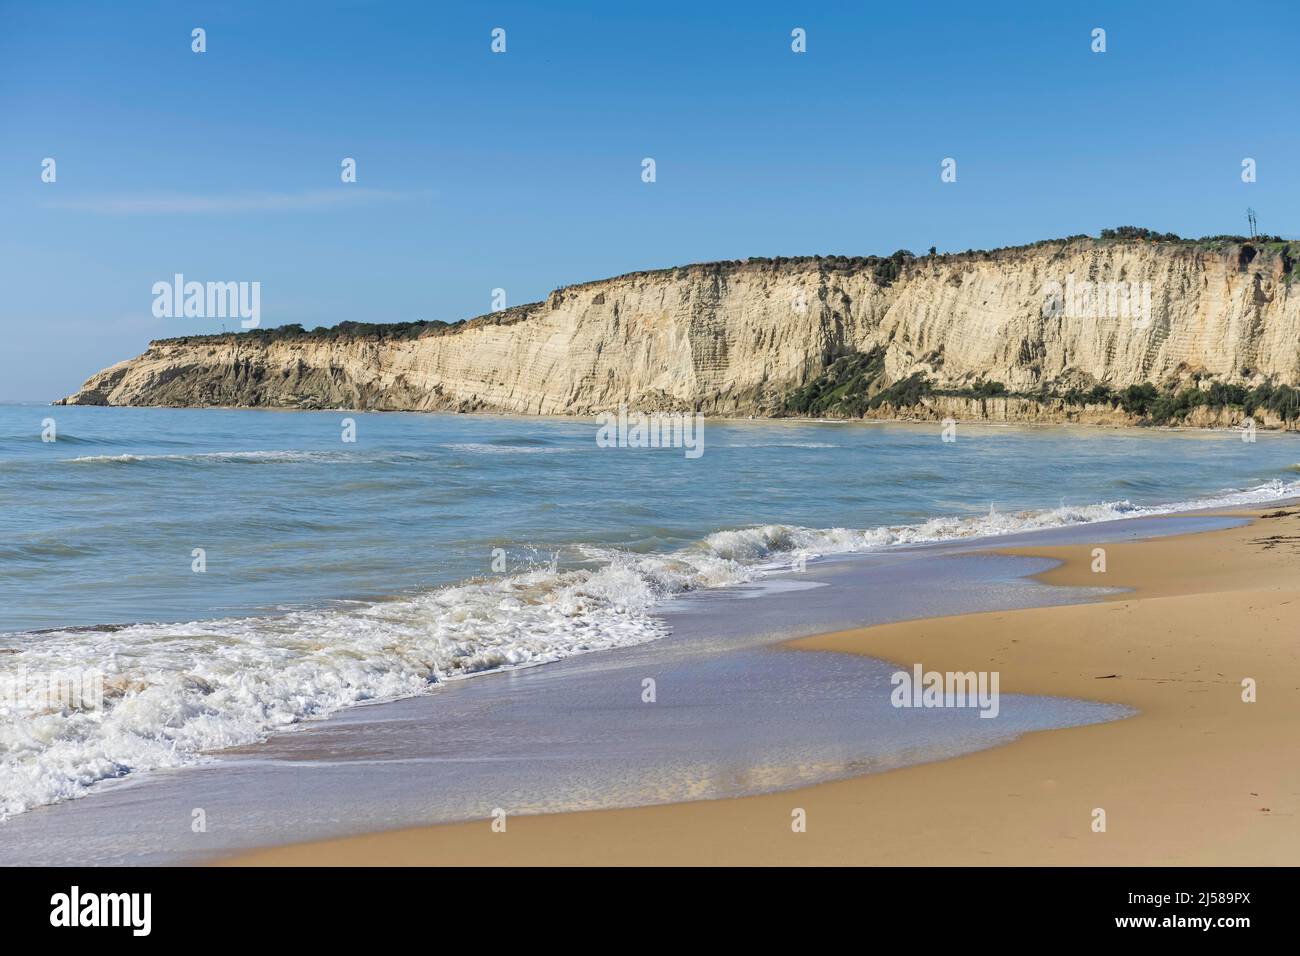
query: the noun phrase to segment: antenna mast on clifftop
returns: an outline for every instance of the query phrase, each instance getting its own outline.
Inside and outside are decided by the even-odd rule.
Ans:
[[[1251,208],[1247,208],[1247,217],[1250,229],[1250,236],[1252,239],[1256,237],[1256,216],[1255,211]]]

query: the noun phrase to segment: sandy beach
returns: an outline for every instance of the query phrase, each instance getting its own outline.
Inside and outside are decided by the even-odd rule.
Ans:
[[[1131,719],[1029,734],[1008,745],[939,762],[768,795],[630,809],[508,818],[506,832],[494,832],[489,821],[415,828],[255,851],[221,861],[237,865],[476,865],[609,864],[1094,865],[1291,864],[1300,858],[1300,651],[1300,509],[1288,507],[1246,512],[1254,521],[1242,528],[1105,546],[1106,572],[1097,574],[1092,546],[1015,549],[1010,553],[1050,557],[1063,563],[1040,577],[1047,584],[1129,588],[1097,603],[927,619],[828,634],[792,642],[793,647],[869,655],[928,670],[999,671],[1002,692],[1052,695],[1125,704],[1138,711]],[[807,832],[792,832],[794,809],[806,812]],[[1242,701],[1245,678],[1257,682],[1257,700]],[[1105,832],[1093,830],[1097,809],[1105,810]]]

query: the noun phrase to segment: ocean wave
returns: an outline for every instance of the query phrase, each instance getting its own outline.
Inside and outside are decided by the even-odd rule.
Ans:
[[[498,441],[488,442],[445,443],[441,447],[465,454],[537,454],[558,453],[574,451],[575,447],[558,446],[547,443],[519,441],[514,442]]]
[[[728,448],[789,448],[824,449],[837,448],[842,446],[833,443],[805,441],[791,441],[781,442],[752,442],[732,443],[721,446]]]
[[[1057,508],[999,512],[992,508],[987,514],[937,517],[922,522],[864,529],[812,529],[780,525],[771,525],[717,532],[705,538],[701,545],[710,555],[769,571],[774,558],[797,556],[808,557],[876,550],[891,547],[997,537],[1019,533],[1130,518],[1146,517],[1205,509],[1241,507],[1300,496],[1300,481],[1288,482],[1273,480],[1250,489],[1229,489],[1212,496],[1143,507],[1124,500],[1076,506],[1062,504]]]
[[[1252,489],[1228,491],[1213,497],[1144,508],[1122,501],[1039,510],[936,517],[923,522],[863,529],[769,525],[719,530],[675,552],[639,553],[591,545],[572,549],[579,568],[545,564],[501,578],[470,581],[399,599],[256,618],[230,618],[180,624],[140,624],[0,636],[0,817],[83,794],[98,781],[148,769],[200,762],[208,751],[257,741],[276,731],[357,703],[421,694],[442,682],[506,668],[540,664],[591,651],[630,646],[663,637],[668,627],[651,612],[659,602],[687,591],[738,584],[789,567],[793,558],[877,550],[899,545],[995,537],[1012,533],[1203,508],[1245,506],[1300,495],[1300,482],[1274,481]],[[41,692],[64,674],[103,674],[104,706],[87,708],[55,702]]]
[[[96,782],[142,770],[191,764],[212,750],[254,742],[281,728],[361,702],[416,695],[443,681],[504,668],[539,664],[590,651],[635,644],[661,637],[666,627],[645,612],[656,598],[650,583],[623,566],[553,572],[547,567],[491,581],[470,582],[404,599],[337,609],[304,611],[268,618],[231,618],[181,624],[138,624],[125,627],[43,631],[38,640],[0,640],[0,674],[0,818],[33,807],[79,796]],[[61,706],[49,691],[75,674],[103,680],[103,706]]]
[[[384,453],[376,456],[358,452],[339,451],[257,450],[244,451],[208,452],[184,454],[131,454],[82,456],[64,460],[71,464],[126,464],[163,462],[188,463],[217,462],[222,463],[316,463],[361,462],[369,463],[407,458],[419,458],[424,456]]]

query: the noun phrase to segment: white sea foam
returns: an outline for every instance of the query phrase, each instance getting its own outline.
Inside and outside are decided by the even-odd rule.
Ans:
[[[70,463],[84,464],[97,463],[130,463],[158,461],[185,462],[189,461],[266,462],[326,462],[358,459],[358,454],[345,452],[270,450],[211,452],[184,454],[165,454],[141,455],[131,454],[82,456],[66,460]]]
[[[809,441],[776,441],[774,442],[751,442],[731,443],[721,446],[728,448],[790,448],[823,449],[837,448],[842,446],[833,443]]]
[[[574,447],[499,443],[486,443],[468,442],[466,443],[448,443],[441,446],[454,451],[471,454],[536,454],[563,453],[578,450]]]
[[[418,694],[443,681],[505,668],[549,662],[588,651],[628,646],[663,637],[667,627],[650,613],[657,602],[685,591],[738,584],[787,566],[793,557],[866,551],[898,545],[983,537],[1200,508],[1251,505],[1300,494],[1300,482],[1274,482],[1252,489],[1154,507],[1137,507],[1125,501],[1044,510],[934,518],[924,523],[860,529],[774,525],[718,531],[687,548],[664,554],[638,554],[598,547],[581,547],[575,556],[590,566],[573,569],[542,568],[498,579],[467,582],[398,600],[256,618],[232,618],[181,624],[152,624],[0,636],[0,817],[82,794],[97,781],[140,770],[191,764],[213,749],[248,743],[307,718],[324,716],[355,703]],[[33,678],[81,669],[105,674],[105,702],[100,709],[54,708],[23,695]]]
[[[289,450],[266,449],[211,452],[148,454],[87,455],[63,460],[68,464],[86,465],[93,464],[209,463],[294,464],[309,463],[364,463],[368,464],[431,460],[431,454],[419,450],[407,451],[319,450]]]
[[[655,596],[648,582],[621,566],[592,570],[538,571],[431,591],[417,597],[350,608],[299,612],[268,618],[222,619],[182,624],[142,624],[116,629],[82,629],[9,636],[0,646],[19,651],[0,656],[0,816],[79,795],[94,782],[138,770],[192,763],[205,751],[247,743],[306,718],[322,716],[357,702],[418,694],[441,681],[502,668],[548,662],[582,652],[634,644],[661,636],[665,627],[645,613]],[[106,675],[103,709],[50,709],[44,700],[29,701],[25,691],[39,675],[92,669]]]

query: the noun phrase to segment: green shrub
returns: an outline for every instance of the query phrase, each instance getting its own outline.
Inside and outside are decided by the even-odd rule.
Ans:
[[[1152,424],[1167,424],[1185,419],[1194,408],[1208,404],[1206,392],[1193,387],[1175,393],[1171,392],[1164,394],[1151,404],[1147,417]]]
[[[914,374],[893,384],[875,395],[866,404],[867,409],[875,409],[886,403],[901,408],[913,406],[920,403],[923,398],[931,392],[930,382],[922,372]]]
[[[1118,403],[1128,413],[1139,416],[1146,416],[1154,404],[1160,397],[1160,393],[1156,387],[1149,382],[1138,385],[1130,385],[1119,395]]]
[[[859,352],[837,358],[817,377],[786,397],[783,408],[786,413],[816,417],[831,412],[849,415],[860,415],[866,399],[884,372],[885,348],[877,347],[866,353]]]

